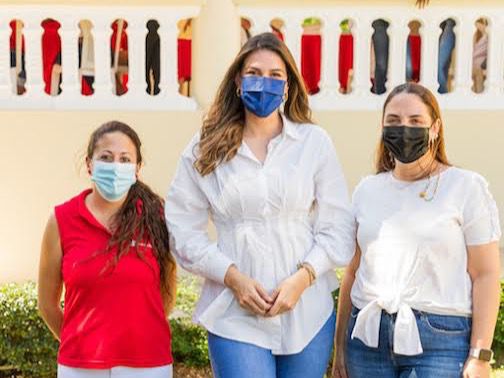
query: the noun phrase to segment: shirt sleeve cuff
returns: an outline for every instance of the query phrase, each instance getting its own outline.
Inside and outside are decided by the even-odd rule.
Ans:
[[[313,268],[315,272],[317,278],[321,276],[330,270],[335,268],[335,265],[325,252],[321,249],[316,247],[316,248],[312,250],[309,254],[304,260],[304,262],[309,263]]]
[[[214,281],[224,285],[224,279],[228,269],[234,262],[216,248],[214,252],[207,254],[210,258],[206,261],[204,269],[206,277]]]

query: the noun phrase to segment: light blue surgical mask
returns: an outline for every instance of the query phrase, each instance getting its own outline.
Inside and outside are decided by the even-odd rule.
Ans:
[[[251,112],[260,117],[267,117],[280,106],[283,100],[284,92],[286,81],[269,77],[253,76],[243,76],[241,83],[241,98],[245,107]]]
[[[120,200],[126,196],[130,188],[136,181],[136,164],[128,163],[106,162],[95,160],[93,163],[93,167],[91,179],[94,182],[99,193],[103,198],[110,202],[115,202]]]

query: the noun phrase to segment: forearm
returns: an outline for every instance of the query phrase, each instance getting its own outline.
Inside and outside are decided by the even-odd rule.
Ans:
[[[352,307],[350,295],[351,289],[355,279],[355,273],[351,269],[347,268],[344,275],[339,292],[336,327],[335,344],[337,350],[344,347],[346,340],[346,330]]]
[[[52,306],[48,307],[40,308],[40,312],[41,316],[50,330],[58,341],[60,340],[61,330],[63,322],[63,309],[59,306]]]
[[[500,288],[499,275],[495,273],[483,274],[474,279],[472,296],[473,302],[473,315],[471,341],[471,347],[489,349],[491,346],[499,308],[500,296]]]

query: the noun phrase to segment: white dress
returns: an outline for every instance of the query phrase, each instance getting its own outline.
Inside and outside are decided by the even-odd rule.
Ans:
[[[213,334],[270,349],[275,354],[293,354],[301,351],[324,325],[333,310],[331,292],[339,286],[333,269],[336,265],[344,266],[352,259],[355,247],[355,227],[345,180],[330,137],[322,128],[309,124],[295,124],[282,115],[283,123],[282,133],[269,142],[267,157],[264,164],[258,161],[246,144],[242,143],[236,156],[230,161],[219,165],[213,173],[203,177],[193,168],[199,136],[195,136],[183,153],[166,200],[166,218],[172,241],[172,249],[181,267],[206,278],[202,293],[193,318]],[[292,311],[270,318],[255,315],[240,307],[231,290],[223,284],[225,273],[233,262],[243,273],[257,280],[270,293],[285,279],[297,271],[297,262],[310,262],[318,274],[315,283],[305,291]],[[218,242],[212,242],[206,233],[209,214],[217,227]]]

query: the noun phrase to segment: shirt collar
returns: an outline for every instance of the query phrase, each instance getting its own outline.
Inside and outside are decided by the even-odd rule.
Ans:
[[[83,217],[87,222],[95,227],[100,229],[104,231],[108,234],[111,235],[110,231],[102,224],[98,221],[88,208],[85,202],[86,197],[90,194],[93,190],[89,188],[83,191],[78,197],[78,211],[81,217]]]
[[[284,112],[280,112],[281,117],[283,122],[282,134],[287,136],[295,140],[299,140],[300,136],[297,129],[295,124],[285,116]]]
[[[283,123],[281,134],[275,138],[281,138],[283,139],[287,137],[297,141],[301,138],[296,127],[295,123],[287,118],[283,112],[279,112],[282,119],[282,125]],[[242,142],[237,152],[239,154],[250,158],[254,160],[257,160],[249,150],[245,147],[243,142]]]

